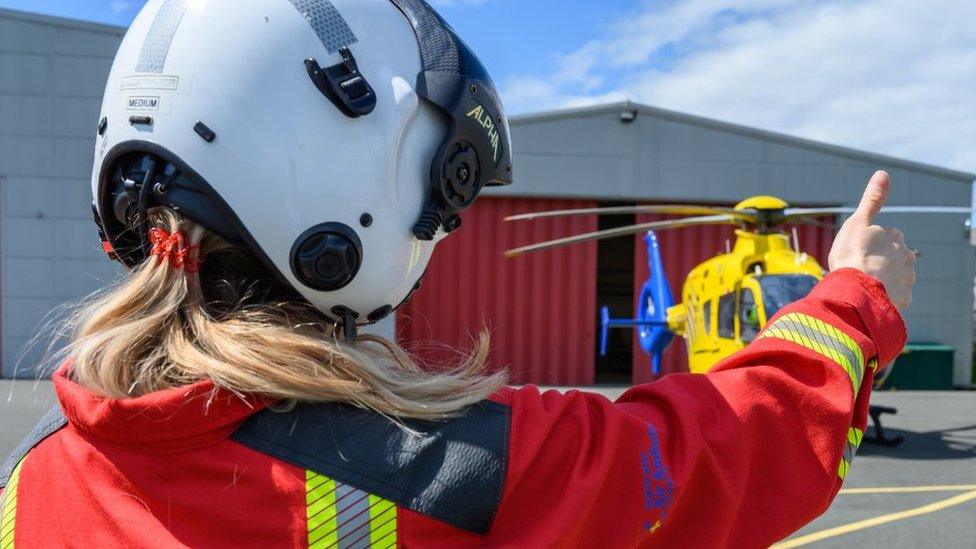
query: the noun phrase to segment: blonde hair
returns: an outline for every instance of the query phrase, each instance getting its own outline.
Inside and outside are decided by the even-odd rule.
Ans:
[[[80,308],[66,323],[71,337],[62,354],[72,361],[71,376],[77,383],[111,398],[127,398],[207,380],[238,394],[253,394],[284,402],[344,402],[398,418],[438,419],[453,416],[466,407],[484,400],[506,383],[505,373],[486,373],[489,337],[482,332],[469,356],[453,366],[432,371],[424,370],[397,344],[376,336],[360,335],[353,344],[338,339],[336,327],[310,305],[300,300],[255,303],[255,287],[229,288],[237,298],[223,303],[207,299],[208,286],[248,285],[206,274],[214,263],[224,262],[223,273],[232,272],[236,262],[254,261],[252,256],[191,221],[183,219],[167,209],[155,209],[151,216],[151,225],[169,232],[184,230],[191,245],[200,245],[199,254],[204,260],[203,270],[175,268],[166,257],[151,255],[117,285]]]

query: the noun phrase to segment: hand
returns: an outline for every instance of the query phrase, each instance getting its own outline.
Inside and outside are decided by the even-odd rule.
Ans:
[[[833,244],[828,261],[830,270],[853,268],[860,270],[882,282],[892,302],[900,309],[905,310],[912,302],[912,289],[916,280],[915,266],[916,254],[906,246],[903,233],[896,228],[882,227],[874,224],[874,219],[881,210],[887,200],[890,184],[890,177],[886,172],[878,171],[870,180],[856,212],[844,223]]]

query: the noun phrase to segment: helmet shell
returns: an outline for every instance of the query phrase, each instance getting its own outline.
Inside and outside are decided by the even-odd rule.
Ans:
[[[356,312],[359,323],[367,322],[371,312],[399,306],[418,283],[443,232],[431,241],[420,241],[411,233],[425,202],[430,179],[431,161],[448,128],[446,118],[417,94],[417,76],[423,68],[415,30],[390,0],[334,0],[327,2],[291,0],[150,0],[132,24],[120,47],[108,81],[101,113],[108,122],[97,143],[92,188],[102,220],[112,214],[104,207],[105,173],[120,153],[147,149],[192,170],[226,205],[242,238],[267,265],[319,309],[330,315],[337,306]],[[338,223],[354,230],[362,246],[362,264],[349,284],[336,291],[319,291],[299,281],[292,267],[292,252],[299,238],[313,227]],[[376,95],[375,109],[365,117],[349,118],[324,96],[310,80],[304,60],[314,57],[323,67],[343,61],[336,47],[346,43]],[[194,129],[201,122],[214,134],[211,142]]]

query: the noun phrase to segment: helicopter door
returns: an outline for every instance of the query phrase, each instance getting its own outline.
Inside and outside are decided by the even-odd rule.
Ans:
[[[761,308],[761,304],[756,297],[762,295],[758,282],[753,279],[745,279],[742,284],[739,294],[737,313],[738,318],[740,341],[744,344],[749,344],[754,340],[760,331],[765,321]]]
[[[736,328],[735,324],[736,308],[736,293],[730,293],[720,297],[718,303],[718,337],[725,339],[735,339]]]

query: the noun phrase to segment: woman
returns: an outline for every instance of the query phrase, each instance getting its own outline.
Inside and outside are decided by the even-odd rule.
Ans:
[[[0,547],[332,547],[457,546],[558,547],[703,546],[761,547],[783,538],[824,511],[841,486],[863,432],[873,374],[900,351],[907,335],[897,309],[910,303],[915,261],[897,232],[872,225],[890,184],[881,171],[871,180],[857,214],[846,223],[831,254],[832,273],[806,299],[784,309],[755,343],[705,376],[678,375],[632,389],[614,404],[598,395],[504,388],[504,375],[486,370],[486,336],[462,365],[423,370],[393,343],[356,333],[358,327],[389,316],[418,284],[436,242],[454,229],[483,186],[511,182],[509,131],[491,81],[475,57],[421,0],[151,0],[130,29],[119,51],[106,92],[93,179],[95,210],[106,251],[132,269],[125,279],[84,306],[71,322],[73,336],[53,380],[60,402],[0,471]]]

